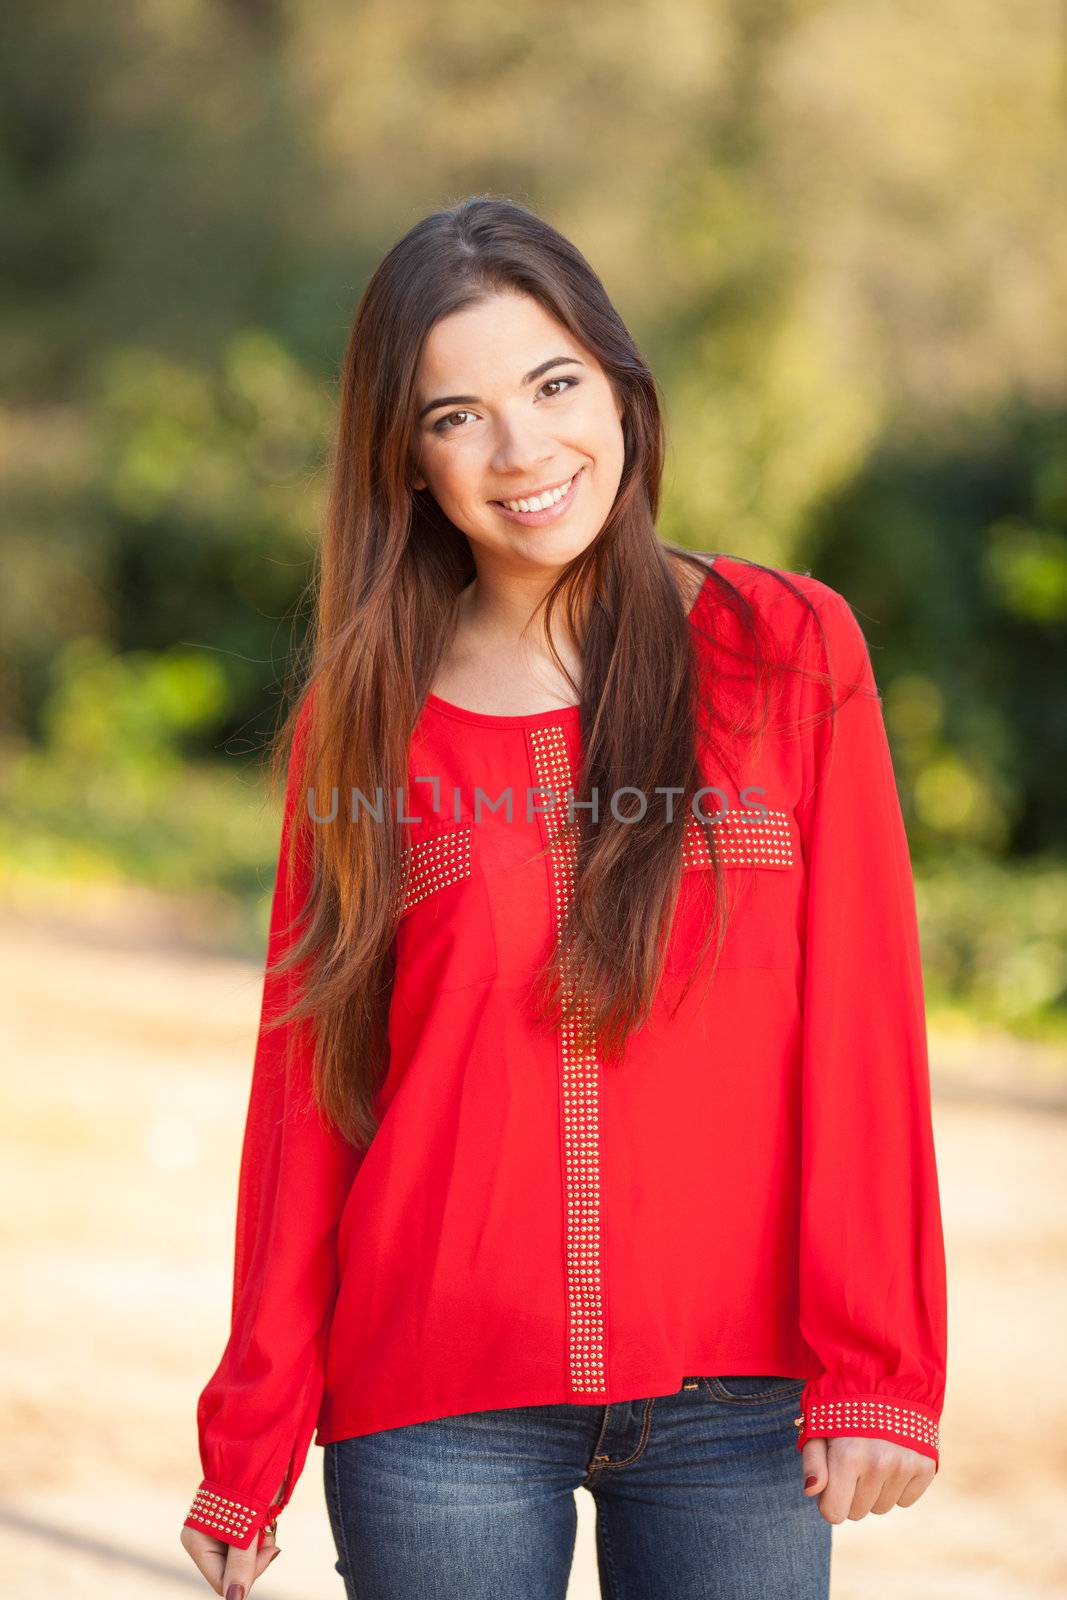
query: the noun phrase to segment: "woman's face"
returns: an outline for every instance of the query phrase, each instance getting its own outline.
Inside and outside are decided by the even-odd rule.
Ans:
[[[441,510],[470,540],[476,554],[503,557],[505,566],[562,568],[588,546],[600,531],[615,501],[624,465],[622,409],[600,364],[532,296],[501,293],[439,320],[426,339],[416,379],[416,489],[428,488]],[[526,512],[503,505],[562,489],[566,497]]]

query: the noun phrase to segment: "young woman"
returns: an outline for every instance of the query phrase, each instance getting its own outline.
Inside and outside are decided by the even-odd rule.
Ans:
[[[317,1435],[338,1562],[349,1597],[549,1600],[566,1594],[580,1485],[593,1492],[603,1594],[808,1600],[827,1596],[832,1525],[916,1502],[936,1473],[945,1375],[945,1280],[913,883],[880,703],[863,634],[842,596],[812,577],[662,544],[655,529],[664,443],[655,382],[594,272],[571,243],[525,208],[480,197],[422,220],[387,254],[365,292],[347,350],[310,664],[277,753],[288,777],[259,1036],[240,1171],[231,1336],[197,1406],[203,1477],[181,1537],[215,1592],[241,1600],[277,1551],[273,1535]]]

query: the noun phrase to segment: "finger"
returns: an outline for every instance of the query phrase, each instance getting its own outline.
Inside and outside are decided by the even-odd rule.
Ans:
[[[256,1579],[258,1579],[275,1558],[281,1553],[281,1548],[272,1542],[261,1547],[257,1562]]]
[[[280,1552],[280,1547],[276,1545],[273,1534],[265,1534],[260,1548],[257,1553],[253,1582],[258,1581],[262,1574]]]
[[[852,1520],[868,1514],[883,1515],[896,1505],[907,1478],[907,1473],[896,1467],[884,1472],[876,1472],[868,1479],[861,1479],[853,1509]]]
[[[899,1497],[920,1460],[917,1454],[887,1442],[874,1443],[870,1441],[864,1446],[866,1458],[863,1462],[850,1515],[850,1520],[858,1520],[872,1511],[883,1514],[898,1503]]]
[[[828,1482],[819,1499],[819,1509],[824,1519],[833,1524],[841,1524],[848,1516],[852,1505],[859,1474],[859,1465],[855,1452],[849,1448],[850,1439],[830,1439],[827,1450],[827,1464]]]
[[[911,1478],[910,1468],[898,1466],[886,1475],[876,1499],[870,1508],[872,1514],[883,1515],[899,1503],[901,1495]]]
[[[221,1582],[220,1593],[224,1600],[245,1600],[262,1568],[260,1561],[261,1552],[253,1548],[243,1549],[230,1545],[226,1558],[225,1567]]]
[[[920,1498],[933,1480],[934,1474],[932,1470],[921,1469],[909,1478],[899,1498],[898,1503],[901,1507],[908,1507]]]
[[[802,1471],[804,1483],[804,1494],[810,1498],[814,1498],[825,1488],[828,1478],[826,1440],[821,1437],[807,1440],[801,1451]]]
[[[186,1529],[182,1533],[181,1541],[199,1571],[216,1594],[222,1594],[221,1586],[228,1546],[222,1541],[213,1539],[203,1534]]]
[[[859,1520],[878,1507],[881,1513],[892,1508],[911,1473],[913,1465],[909,1458],[911,1454],[888,1442],[860,1441],[858,1447],[863,1450],[864,1455],[849,1515],[851,1520]]]

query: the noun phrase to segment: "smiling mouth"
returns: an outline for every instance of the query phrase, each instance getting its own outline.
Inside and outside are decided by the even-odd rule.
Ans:
[[[533,496],[516,498],[508,500],[495,500],[490,503],[503,507],[514,514],[534,513],[549,509],[567,496],[582,469],[578,469],[568,479]]]

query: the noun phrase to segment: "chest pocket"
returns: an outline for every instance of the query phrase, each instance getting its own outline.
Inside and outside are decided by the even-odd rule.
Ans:
[[[714,817],[711,826],[724,880],[726,926],[718,967],[792,967],[798,955],[798,921],[801,878],[800,851],[792,819],[784,811],[768,808],[734,808]],[[714,867],[704,829],[692,816],[687,821],[679,902],[665,969],[676,974],[688,972],[714,910]],[[712,960],[714,934],[706,960]]]
[[[405,846],[406,884],[401,896],[395,941],[396,961],[392,996],[416,1015],[427,1010],[439,995],[489,981],[497,976],[497,956],[478,827],[468,823],[442,825],[421,823],[412,828],[411,842]]]

